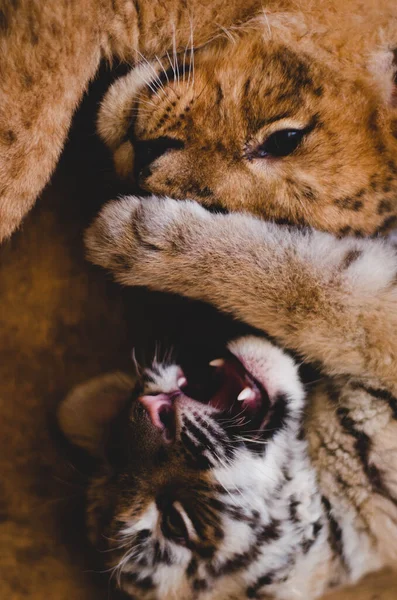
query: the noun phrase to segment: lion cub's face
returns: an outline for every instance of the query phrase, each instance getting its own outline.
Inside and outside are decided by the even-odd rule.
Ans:
[[[99,131],[112,150],[118,172],[152,193],[169,195],[180,199],[191,198],[209,206],[248,211],[262,217],[307,224],[340,234],[352,233],[365,234],[382,233],[396,225],[397,217],[397,144],[393,134],[392,113],[368,82],[344,77],[323,60],[319,61],[303,52],[298,53],[276,41],[264,41],[262,32],[253,30],[241,36],[237,41],[215,41],[192,54],[188,51],[177,56],[177,63],[168,57],[141,65],[116,82],[107,94],[99,115]]]

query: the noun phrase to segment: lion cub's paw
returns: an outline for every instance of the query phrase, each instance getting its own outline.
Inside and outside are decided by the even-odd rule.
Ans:
[[[213,216],[194,201],[177,201],[167,198],[150,197],[142,198],[128,196],[120,199],[111,201],[105,205],[85,234],[85,241],[88,259],[98,265],[110,270],[118,280],[129,284],[146,285],[145,274],[155,262],[174,258],[188,250],[191,245],[195,227],[203,221],[209,219]]]

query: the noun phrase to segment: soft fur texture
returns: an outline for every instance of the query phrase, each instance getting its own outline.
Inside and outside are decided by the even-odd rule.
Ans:
[[[111,432],[111,441],[105,444],[106,460],[90,485],[88,505],[90,529],[93,541],[98,545],[105,539],[112,542],[103,546],[110,554],[109,566],[114,568],[114,578],[125,591],[141,598],[184,598],[238,599],[257,596],[266,578],[277,583],[269,589],[279,598],[309,598],[321,592],[329,578],[328,568],[335,562],[327,540],[326,517],[315,482],[315,474],[309,463],[306,442],[300,439],[304,393],[292,360],[267,341],[252,337],[236,339],[228,348],[269,392],[270,407],[266,426],[259,435],[250,433],[251,425],[240,427],[245,418],[244,409],[235,419],[228,413],[183,397],[177,384],[182,370],[176,364],[156,363],[143,376],[138,394],[144,397],[180,396],[175,402],[176,438],[173,444],[164,444],[161,434],[148,421],[135,397]],[[93,432],[92,423],[102,421],[103,389],[106,394],[106,408],[116,407],[111,399],[131,394],[131,388],[117,375],[108,375],[80,387],[67,398],[60,408],[60,424],[73,442],[85,446],[88,438],[91,444],[97,443],[97,453],[104,449],[103,434]],[[181,515],[187,529],[187,539],[179,539],[163,526],[174,510]],[[96,410],[87,417],[80,408],[88,405]],[[321,570],[325,574],[314,583],[312,576]],[[179,527],[174,514],[174,527]]]
[[[175,599],[240,600],[244,598],[313,599],[341,584],[354,582],[366,573],[395,563],[397,550],[397,519],[395,473],[397,462],[397,400],[384,388],[375,390],[359,377],[342,377],[332,381],[326,378],[312,390],[306,404],[294,361],[269,341],[250,336],[232,341],[227,348],[268,395],[269,403],[263,427],[254,430],[242,403],[236,415],[192,399],[179,388],[183,369],[172,361],[157,362],[141,376],[137,386],[120,374],[109,374],[77,387],[59,407],[60,425],[71,441],[99,458],[99,464],[88,489],[88,521],[92,542],[108,556],[105,562],[116,584],[134,598],[157,600]],[[176,432],[171,444],[147,417],[138,397],[153,403],[171,402],[173,406]]]
[[[352,1],[304,2],[267,2],[259,16],[225,31],[223,35],[194,50],[189,45],[178,53],[147,61],[113,84],[103,102],[98,121],[99,133],[111,149],[118,173],[130,181],[136,181],[144,190],[181,199],[192,198],[209,207],[246,211],[267,219],[309,225],[343,236],[351,232],[357,236],[385,233],[397,224],[396,101],[397,11],[395,2],[365,3]],[[284,148],[288,142],[279,137],[292,130],[301,143]]]
[[[121,284],[146,286],[152,289],[171,292],[206,301],[271,335],[283,346],[294,350],[310,361],[319,361],[330,376],[348,375],[365,377],[378,385],[387,385],[392,392],[396,385],[395,359],[397,354],[396,265],[395,246],[380,240],[337,239],[332,235],[308,229],[303,230],[264,222],[244,214],[213,214],[194,202],[151,197],[142,199],[131,196],[108,203],[85,235],[89,259],[110,270]]]
[[[131,344],[141,344],[149,338],[166,339],[161,326],[167,327],[168,338],[173,340],[181,330],[192,336],[191,329],[209,339],[220,333],[219,320],[206,327],[209,318],[187,302],[175,301],[174,311],[169,298],[135,289],[128,294],[128,314],[132,323],[128,333],[122,306],[120,285],[111,285],[105,273],[84,262],[81,244],[82,232],[101,204],[112,192],[108,183],[110,164],[104,160],[101,146],[87,125],[94,116],[98,94],[91,90],[91,109],[79,114],[71,140],[53,182],[24,223],[24,227],[0,248],[0,272],[2,307],[0,315],[1,356],[0,417],[0,469],[1,473],[0,508],[0,597],[15,600],[53,598],[57,600],[114,600],[115,596],[108,588],[105,575],[100,575],[87,554],[83,522],[81,518],[83,489],[82,462],[75,463],[77,470],[57,452],[58,439],[49,434],[47,417],[72,386],[110,369],[127,369]],[[358,586],[333,592],[333,600],[395,600],[396,574],[382,572],[366,578]],[[120,189],[116,183],[113,193]]]
[[[337,239],[329,234],[266,223],[242,214],[212,214],[195,203],[168,199],[127,197],[107,205],[86,234],[90,259],[111,271],[121,283],[177,293],[207,301],[271,335],[278,343],[319,364],[324,377],[311,387],[304,433],[312,464],[306,463],[306,447],[298,424],[303,398],[295,377],[275,346],[252,339],[239,340],[229,348],[270,394],[270,426],[257,437],[266,442],[263,454],[255,452],[249,434],[229,433],[208,405],[176,408],[176,443],[168,454],[157,429],[138,419],[135,411],[121,414],[124,436],[116,429],[116,453],[111,444],[100,474],[91,487],[92,523],[100,533],[104,517],[111,543],[122,544],[123,553],[113,561],[123,588],[148,598],[239,598],[243,597],[316,598],[332,586],[355,581],[367,572],[395,564],[397,555],[396,498],[397,380],[396,376],[397,342],[395,333],[397,324],[396,247],[383,241]],[[160,496],[184,506],[188,520],[198,511],[188,503],[192,490],[195,498],[203,494],[203,504],[214,507],[214,514],[203,515],[187,556],[172,550],[163,561],[151,549],[158,535],[161,552],[170,551],[156,524],[162,522]],[[247,543],[241,514],[231,523],[223,520],[232,508],[227,500],[219,507],[214,481],[226,487],[229,495],[236,486],[241,494],[240,511],[259,510],[261,528],[271,527],[273,538]],[[171,370],[156,368],[138,393],[173,397],[178,394],[181,372],[173,366]],[[76,416],[83,397],[97,409],[96,418],[103,425],[101,403],[97,403],[96,385],[68,398],[61,409]],[[196,462],[195,469],[204,473],[201,477],[182,475],[186,467],[183,448]],[[226,549],[222,544],[234,527],[240,527],[238,540]],[[221,534],[200,537],[213,522],[219,523]],[[276,410],[280,389],[287,409],[284,414]],[[210,543],[211,553],[200,553],[201,544]],[[185,424],[190,440],[185,439],[178,423]],[[85,426],[85,432],[96,431],[90,418]],[[229,442],[242,442],[228,455]],[[63,426],[73,440],[74,426]],[[102,435],[95,434],[99,448],[103,442]],[[252,472],[257,486],[252,497]],[[274,518],[280,528],[274,535]],[[121,409],[117,400],[113,415]],[[61,411],[61,424],[68,421]],[[273,502],[278,516],[272,513]],[[297,506],[303,514],[296,516]]]
[[[92,572],[100,570],[88,556],[82,514],[83,479],[81,461],[75,463],[77,470],[57,450],[58,438],[49,434],[47,417],[72,386],[110,369],[128,369],[131,341],[139,345],[149,338],[165,339],[164,325],[171,340],[183,329],[190,338],[192,327],[206,339],[220,333],[219,320],[205,328],[210,319],[188,303],[177,302],[173,310],[169,299],[135,289],[128,296],[128,313],[132,321],[129,334],[121,301],[122,288],[108,281],[105,273],[93,268],[84,260],[80,242],[86,223],[97,211],[95,205],[87,206],[87,198],[94,196],[97,203],[109,194],[106,164],[100,146],[86,125],[95,108],[94,102],[89,112],[80,113],[80,119],[53,183],[28,217],[22,230],[0,248],[0,259],[2,310],[0,314],[1,357],[0,414],[0,598],[16,600],[41,600],[48,598],[59,600],[116,600],[106,584],[106,576]],[[397,577],[391,573],[381,573],[365,579],[358,588],[332,594],[332,600],[375,600],[395,600]]]
[[[386,231],[396,224],[396,148],[395,81],[397,36],[395,0],[330,0],[326,2],[282,0],[216,0],[152,0],[88,0],[78,1],[3,0],[0,4],[1,77],[0,86],[0,240],[16,228],[51,175],[65,139],[73,112],[102,58],[141,65],[114,85],[103,105],[98,130],[114,153],[117,170],[128,178],[135,175],[146,190],[183,199],[189,197],[209,205],[249,211],[262,216],[307,223],[342,235],[352,231],[359,235]],[[298,150],[281,161],[258,156],[261,145],[275,131],[287,128],[306,129]],[[144,165],[134,162],[134,147],[140,162],[144,154]]]
[[[179,44],[187,44],[193,22],[197,41],[201,43],[219,29],[219,24],[227,26],[243,18],[261,3],[256,0],[233,0],[225,4],[219,0],[173,0],[169,1],[121,0],[0,0],[0,42],[1,56],[0,79],[0,240],[10,235],[33,204],[52,172],[64,144],[73,113],[90,81],[97,71],[102,58],[136,63],[140,52],[152,57],[172,48],[173,33],[176,28]]]

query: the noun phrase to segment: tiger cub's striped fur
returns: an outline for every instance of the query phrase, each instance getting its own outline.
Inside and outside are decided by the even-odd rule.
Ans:
[[[236,339],[214,368],[224,374],[218,387],[200,394],[179,365],[154,365],[131,397],[132,383],[116,376],[92,382],[72,393],[62,406],[60,416],[64,432],[76,443],[101,453],[101,466],[89,490],[89,522],[94,539],[105,540],[116,582],[135,598],[167,600],[174,598],[212,600],[252,598],[315,599],[332,587],[353,582],[368,572],[397,562],[397,377],[395,369],[397,353],[397,256],[394,247],[382,241],[346,239],[340,241],[327,234],[267,224],[245,215],[214,215],[194,203],[129,197],[106,207],[86,237],[92,259],[110,269],[123,283],[144,285],[207,300],[271,334],[275,344],[257,337]],[[309,387],[306,402],[293,360],[277,347],[276,341],[319,363],[324,377]],[[122,408],[104,440],[104,423]]]
[[[93,543],[106,552],[108,566],[120,588],[138,599],[211,599],[275,598],[285,600],[316,598],[331,587],[358,580],[364,573],[394,562],[397,550],[397,419],[397,401],[384,389],[376,389],[358,379],[325,380],[309,394],[306,405],[294,362],[278,348],[261,338],[249,337],[236,339],[229,347],[233,354],[268,393],[270,403],[264,418],[266,425],[254,430],[244,406],[238,414],[189,399],[180,389],[181,369],[176,364],[153,364],[132,393],[132,382],[118,374],[105,376],[80,386],[65,400],[60,412],[62,426],[73,442],[86,447],[88,438],[82,436],[82,402],[94,407],[93,419],[116,398],[127,399],[122,415],[112,427],[100,467],[90,485],[88,499],[88,522]],[[163,430],[156,427],[138,398],[165,399],[172,398],[177,433],[171,443],[164,441]],[[98,437],[90,437],[91,449]]]

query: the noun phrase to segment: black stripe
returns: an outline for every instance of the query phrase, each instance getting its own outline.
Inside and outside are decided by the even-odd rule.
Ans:
[[[274,572],[270,572],[257,579],[255,583],[247,589],[246,594],[248,598],[256,598],[259,590],[261,588],[272,584],[275,576]]]
[[[368,462],[368,458],[371,447],[371,441],[368,435],[364,432],[356,429],[356,423],[350,416],[350,412],[348,408],[341,406],[336,409],[336,413],[340,423],[345,433],[352,437],[356,440],[354,445],[359,457],[365,472],[367,472],[369,467]]]
[[[194,413],[195,418],[197,422],[200,425],[205,429],[208,430],[208,433],[211,434],[216,441],[219,441],[219,438],[226,440],[227,438],[223,429],[217,428],[216,430],[212,425],[206,416],[207,420],[206,420],[198,414]]]
[[[300,521],[297,509],[300,504],[300,501],[296,500],[295,496],[292,495],[290,499],[289,510],[290,520],[294,523],[299,523]]]
[[[344,408],[339,408],[337,411],[341,424],[345,431],[347,433],[356,439],[354,446],[360,459],[363,469],[374,492],[379,494],[397,506],[397,500],[390,492],[383,481],[381,472],[376,465],[369,463],[369,454],[371,450],[372,444],[371,440],[368,435],[355,429],[355,422],[348,415],[348,409]]]
[[[149,576],[139,579],[137,573],[123,572],[122,576],[123,580],[129,583],[133,583],[137,588],[144,590],[148,590],[153,588],[154,584],[152,578]]]
[[[191,454],[193,458],[196,458],[197,454],[201,453],[205,449],[201,444],[197,444],[187,435],[185,431],[181,431],[181,441],[185,449]]]
[[[284,112],[274,116],[266,118],[264,118],[260,121],[257,124],[257,126],[258,130],[263,128],[266,125],[268,125],[280,120],[288,118],[291,116],[291,112]]]
[[[369,456],[372,446],[371,438],[364,432],[357,430],[355,421],[349,415],[349,410],[345,407],[340,407],[336,409],[336,414],[345,433],[355,438],[354,446],[363,468],[365,474],[374,492],[379,494],[397,506],[397,500],[388,489],[383,481],[381,472],[376,465],[369,463]],[[374,397],[389,401],[396,400],[393,396],[384,390],[372,388],[366,388],[364,385],[356,383],[354,387],[365,389],[369,394],[371,390],[379,395],[372,394]],[[329,385],[328,390],[333,400],[339,400],[336,390]],[[393,401],[390,405],[393,411]]]
[[[159,542],[156,542],[155,545],[154,549],[153,562],[153,566],[154,566],[160,563],[171,565],[172,563],[171,555],[170,554],[166,547],[162,548],[160,546]]]
[[[131,114],[128,118],[129,122],[128,126],[126,130],[126,133],[122,141],[125,142],[125,141],[129,141],[133,142],[134,139],[135,141],[135,130],[138,111],[139,106],[139,102],[136,100],[133,104]]]
[[[259,548],[256,546],[252,546],[249,550],[243,553],[234,555],[216,568],[210,566],[209,571],[210,575],[215,578],[231,574],[246,568],[256,559],[259,553]]]
[[[348,417],[349,412],[347,408],[341,407],[337,409],[337,415],[339,416],[341,425],[347,434],[355,438],[355,442],[354,446],[368,480],[374,491],[386,497],[396,505],[396,500],[392,497],[385,487],[379,469],[374,465],[369,463],[369,455],[372,445],[371,440],[367,434],[356,429],[354,420],[349,415]]]
[[[264,441],[272,439],[277,433],[285,427],[287,418],[289,417],[288,402],[287,397],[283,394],[279,394],[276,399],[271,409],[271,415],[263,431],[260,435],[260,440]],[[266,450],[266,444],[258,444],[253,441],[252,443],[249,442],[245,442],[246,447],[251,450],[251,452],[258,454],[263,454]]]
[[[320,520],[317,520],[313,525],[313,534],[311,538],[306,539],[301,543],[301,547],[304,554],[307,554],[312,547],[316,541],[319,535],[319,534],[323,527],[323,525]]]
[[[230,504],[225,504],[225,511],[229,515],[234,519],[238,521],[243,521],[249,523],[252,528],[258,527],[259,523],[259,515],[258,511],[254,511],[249,515],[245,513],[243,508],[229,505]]]
[[[133,4],[136,12],[137,22],[137,27],[138,31],[142,31],[141,15],[140,6],[139,0],[133,0]],[[114,8],[115,11],[118,9]]]
[[[283,394],[279,394],[276,399],[271,410],[271,416],[265,428],[261,435],[261,439],[268,439],[273,437],[278,431],[282,429],[285,425],[286,420],[289,414],[287,403],[288,404],[287,397]]]
[[[248,94],[250,90],[251,83],[251,79],[249,76],[243,86],[243,90],[242,97],[245,101],[245,99]]]
[[[368,435],[365,432],[357,430],[355,421],[351,418],[349,409],[343,406],[339,406],[336,410],[336,414],[340,424],[345,433],[355,439],[354,446],[361,463],[364,471],[370,483],[375,487],[379,487],[380,477],[375,466],[369,466],[369,455],[371,448],[371,441]],[[330,382],[328,385],[328,392],[331,399],[338,404],[339,401],[339,395],[337,390]]]
[[[211,507],[220,512],[225,512],[225,511],[229,505],[218,499],[213,497],[211,497],[207,499],[207,505]]]
[[[206,580],[202,579],[197,579],[193,581],[193,589],[196,591],[203,591],[207,589],[208,589],[208,583]]]
[[[206,435],[204,431],[198,428],[193,421],[185,417],[184,422],[188,431],[192,433],[199,443],[200,443],[201,447],[209,451],[210,453],[215,455],[216,449],[213,443],[210,438]]]
[[[332,508],[330,502],[327,497],[323,496],[322,495],[321,499],[329,525],[329,542],[332,549],[340,558],[344,566],[349,569],[344,555],[343,538],[343,533],[341,528],[331,513]]]
[[[228,437],[222,427],[215,428],[211,423],[207,415],[207,421],[202,418],[198,413],[194,413],[195,421],[212,436],[215,441],[219,444],[227,458],[231,458],[235,451],[237,446],[232,446]]]
[[[349,410],[344,407],[339,407],[336,412],[342,427],[347,434],[355,438],[354,446],[363,468],[365,474],[374,491],[386,496],[392,501],[392,498],[385,488],[380,472],[376,466],[369,464],[369,455],[372,445],[371,440],[368,435],[363,432],[356,429],[354,420],[349,415]]]
[[[264,543],[268,543],[271,541],[275,541],[279,539],[281,535],[280,525],[280,521],[276,519],[272,519],[268,524],[262,527],[258,537],[259,541],[262,545]]]
[[[198,564],[196,558],[192,558],[188,565],[186,572],[187,577],[189,578],[193,577],[196,573],[198,568]]]
[[[204,448],[200,445],[196,445],[186,433],[187,432],[182,431],[180,435],[181,442],[183,447],[184,454],[187,461],[191,467],[196,468],[200,470],[208,470],[211,466],[211,464],[207,457],[203,455]]]
[[[248,550],[242,553],[235,554],[216,568],[212,567],[209,567],[210,574],[214,577],[218,577],[231,574],[241,570],[247,567],[258,558],[262,545],[278,540],[281,534],[279,520],[273,519],[270,523],[261,528],[256,537],[254,542]]]

